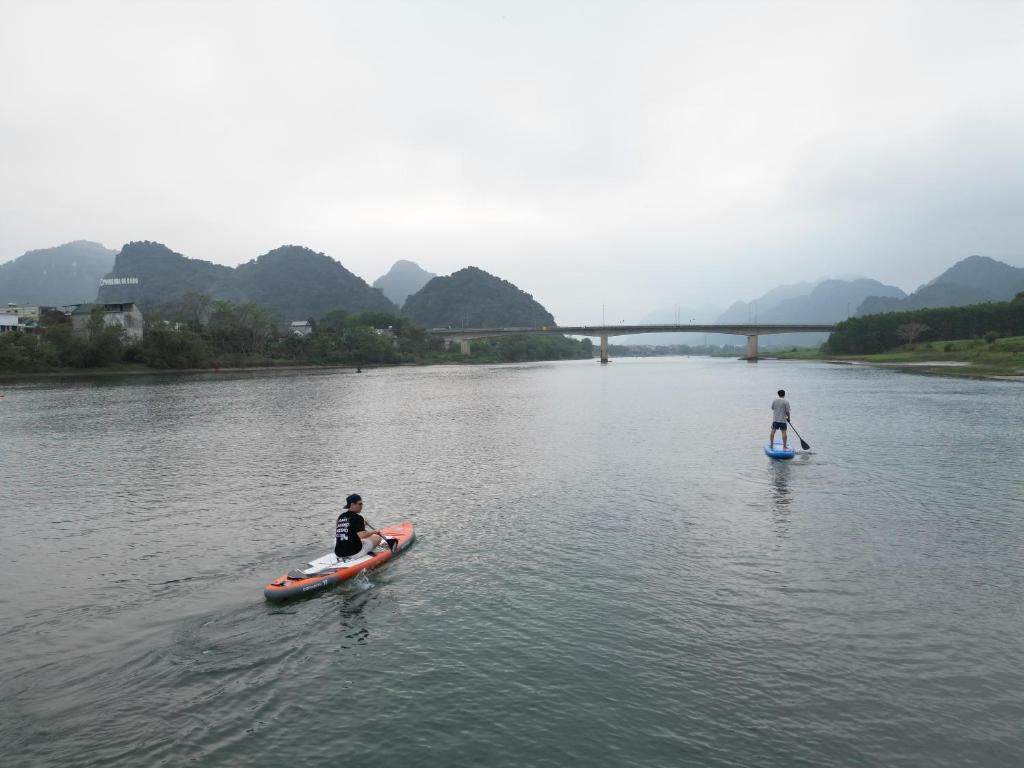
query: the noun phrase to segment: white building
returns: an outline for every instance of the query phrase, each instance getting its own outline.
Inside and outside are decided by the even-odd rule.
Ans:
[[[289,327],[289,331],[293,334],[302,337],[309,336],[312,332],[312,324],[308,321],[292,321]]]
[[[0,313],[13,314],[21,318],[38,322],[40,318],[40,306],[30,306],[20,305],[13,303],[8,303],[6,309],[0,309]]]
[[[103,323],[108,326],[119,325],[124,328],[130,341],[140,341],[143,336],[143,315],[135,303],[113,303],[104,305],[86,304],[78,305],[71,314],[73,332],[83,334],[88,332],[89,322],[93,308],[100,305],[103,309]]]
[[[0,333],[13,332],[24,330],[20,324],[18,314],[3,312],[0,315]]]

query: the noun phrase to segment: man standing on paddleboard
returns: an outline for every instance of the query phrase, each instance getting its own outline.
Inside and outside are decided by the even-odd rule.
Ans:
[[[336,520],[336,534],[335,555],[340,558],[349,558],[361,556],[371,552],[378,545],[384,542],[394,551],[392,540],[386,539],[379,530],[367,531],[364,519],[361,514],[363,507],[363,502],[359,494],[351,494],[346,499],[346,507]]]
[[[785,390],[780,389],[777,393],[778,397],[772,402],[771,407],[773,414],[773,420],[770,433],[769,446],[774,445],[774,437],[777,430],[782,430],[783,450],[788,450],[787,439],[787,424],[790,418],[790,405],[788,401],[785,397]]]

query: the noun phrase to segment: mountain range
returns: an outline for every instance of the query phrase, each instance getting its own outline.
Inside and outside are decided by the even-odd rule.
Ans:
[[[135,301],[146,310],[176,308],[188,294],[202,293],[236,302],[252,301],[272,309],[284,321],[319,317],[332,310],[397,312],[400,305],[406,315],[427,327],[526,325],[555,325],[555,317],[529,294],[514,285],[473,266],[439,277],[406,260],[400,260],[371,286],[329,256],[298,245],[282,246],[235,268],[187,257],[159,243],[144,241],[129,242],[117,253],[91,241],[77,241],[31,252],[0,266],[0,302],[57,306],[96,300],[104,302]],[[830,279],[781,285],[750,301],[738,301],[720,313],[708,308],[654,312],[641,320],[645,323],[699,322],[736,323],[760,322],[793,323],[837,322],[851,315],[1007,300],[1024,289],[1024,270],[984,256],[969,256],[907,296],[901,289],[869,279],[840,280]],[[710,334],[653,334],[618,338],[621,343],[668,344],[737,343],[736,337]],[[762,346],[816,344],[825,334],[762,336]],[[100,277],[133,279],[138,282],[100,285]]]
[[[657,311],[644,318],[643,323],[667,323],[692,321],[699,323],[814,323],[837,322],[849,316],[1009,300],[1024,289],[1024,268],[1012,266],[988,257],[975,255],[963,259],[909,295],[897,287],[866,279],[843,280],[827,279],[779,286],[748,302],[739,300],[717,315],[707,310]],[[656,345],[687,344],[736,344],[738,337],[716,334],[652,334],[618,337],[617,343]],[[820,343],[828,334],[763,335],[759,341],[762,347],[783,346],[808,346]]]
[[[321,317],[332,310],[399,312],[398,305],[387,298],[379,287],[372,287],[331,257],[301,246],[285,245],[234,268],[184,256],[159,243],[150,241],[130,241],[117,254],[97,244],[83,241],[41,251],[31,251],[1,267],[0,277],[14,276],[0,284],[10,301],[23,304],[60,305],[92,302],[110,303],[135,302],[146,312],[157,311],[172,313],[189,303],[189,295],[201,294],[238,303],[250,301],[273,311],[282,322]],[[424,326],[448,326],[555,325],[553,316],[528,294],[504,280],[473,266],[440,278],[408,261],[400,261],[377,282],[406,305],[406,314]]]
[[[791,290],[771,292],[755,301],[754,318],[756,322],[763,323],[798,324],[803,323],[834,323],[851,316],[856,308],[869,297],[881,297],[899,299],[906,295],[900,288],[883,284],[875,280],[861,278],[852,280],[827,279],[815,283],[808,293],[796,294]],[[827,338],[827,333],[786,334],[762,336],[759,341],[762,346],[811,346],[819,344]],[[739,305],[735,304],[715,322],[750,322],[740,316]],[[787,286],[794,290],[798,286]]]
[[[319,317],[332,310],[341,309],[351,312],[371,310],[397,312],[397,308],[378,289],[372,288],[332,258],[304,247],[291,245],[282,246],[235,268],[227,267],[183,256],[157,242],[139,241],[126,244],[117,256],[108,278],[136,278],[137,284],[102,285],[96,299],[103,303],[134,301],[145,311],[156,309],[168,310],[179,306],[188,294],[205,293],[213,298],[237,302],[251,301],[274,311],[282,321],[302,320]]]
[[[750,302],[736,301],[723,312],[689,310],[680,316],[679,322],[735,324],[772,323],[829,323],[836,322],[852,315],[855,308],[870,296],[879,296],[900,298],[906,295],[901,289],[868,279],[841,280],[837,279],[824,279],[814,282],[803,282],[778,286]],[[679,333],[675,334],[647,334],[639,336],[622,336],[616,343],[656,345],[688,344],[693,345],[714,344],[737,344],[742,340],[737,337],[718,334]],[[762,335],[759,342],[762,347],[782,346],[808,346],[821,343],[829,334],[822,333]],[[652,314],[645,322],[654,323],[672,323],[665,312]]]

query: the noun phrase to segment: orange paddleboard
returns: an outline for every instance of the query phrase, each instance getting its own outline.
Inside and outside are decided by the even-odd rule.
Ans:
[[[264,593],[267,600],[276,601],[309,594],[347,580],[362,571],[374,569],[396,557],[411,545],[415,537],[414,524],[409,520],[381,528],[386,537],[399,540],[395,552],[385,547],[376,549],[365,555],[349,558],[339,558],[332,552],[286,573],[266,586]]]

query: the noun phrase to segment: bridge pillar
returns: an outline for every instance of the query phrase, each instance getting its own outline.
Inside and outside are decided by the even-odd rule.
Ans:
[[[758,361],[758,335],[747,335],[747,355],[746,359],[749,361]]]
[[[605,364],[609,363],[608,352],[608,336],[603,334],[600,338],[600,363]]]
[[[471,341],[468,339],[463,339],[459,341],[460,345],[460,349],[463,355],[468,356],[471,354]]]

